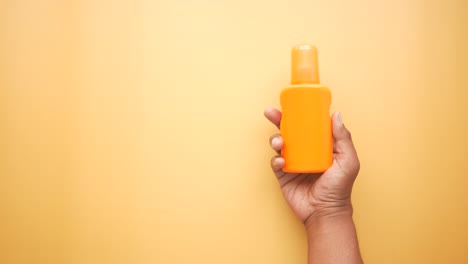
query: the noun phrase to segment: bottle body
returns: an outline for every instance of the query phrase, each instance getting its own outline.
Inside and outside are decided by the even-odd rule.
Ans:
[[[285,167],[282,169],[286,172],[303,173],[318,173],[326,171],[331,165],[333,160],[333,145],[331,121],[329,112],[331,103],[331,92],[326,86],[318,84],[297,84],[286,87],[281,93],[280,100],[282,111],[282,118],[280,126],[280,131],[284,141],[284,145],[281,154],[285,160]]]

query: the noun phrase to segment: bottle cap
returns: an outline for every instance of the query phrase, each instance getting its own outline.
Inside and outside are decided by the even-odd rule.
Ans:
[[[318,54],[317,49],[315,46],[307,44],[301,44],[293,47],[291,54],[291,84],[319,84],[320,82],[319,78],[318,59]]]

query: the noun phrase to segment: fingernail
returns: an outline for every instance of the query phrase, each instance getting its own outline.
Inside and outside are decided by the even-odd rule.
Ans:
[[[337,112],[336,119],[337,117],[337,122],[341,125],[343,125],[342,116],[341,118],[341,113],[339,112]]]
[[[275,162],[275,166],[280,167],[282,167],[284,164],[284,159],[280,157],[276,159]]]
[[[272,145],[273,147],[277,147],[280,143],[279,139],[280,138],[276,137],[272,139]]]

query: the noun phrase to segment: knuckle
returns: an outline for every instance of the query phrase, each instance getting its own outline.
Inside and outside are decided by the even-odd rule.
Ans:
[[[357,159],[355,167],[356,172],[358,173],[360,171],[361,165],[359,159]]]
[[[361,165],[359,160],[356,156],[356,159],[353,160],[350,165],[350,170],[356,177],[359,172],[361,167]]]
[[[351,132],[347,129],[345,131],[345,137],[351,140],[352,140],[352,136]]]

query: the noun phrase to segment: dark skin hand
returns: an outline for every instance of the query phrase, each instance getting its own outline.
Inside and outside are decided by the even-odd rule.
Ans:
[[[321,174],[301,173],[287,173],[282,170],[285,164],[285,160],[280,155],[283,144],[283,139],[278,133],[270,137],[270,145],[278,154],[271,159],[271,166],[279,182],[284,197],[293,211],[304,224],[308,233],[309,241],[309,263],[362,263],[357,242],[357,238],[352,217],[353,211],[351,201],[351,195],[353,184],[359,172],[360,164],[350,133],[344,126],[340,113],[334,113],[332,117],[333,147],[333,162],[331,167],[325,172]],[[263,112],[266,118],[279,128],[281,120],[281,112],[273,108],[268,108]]]

